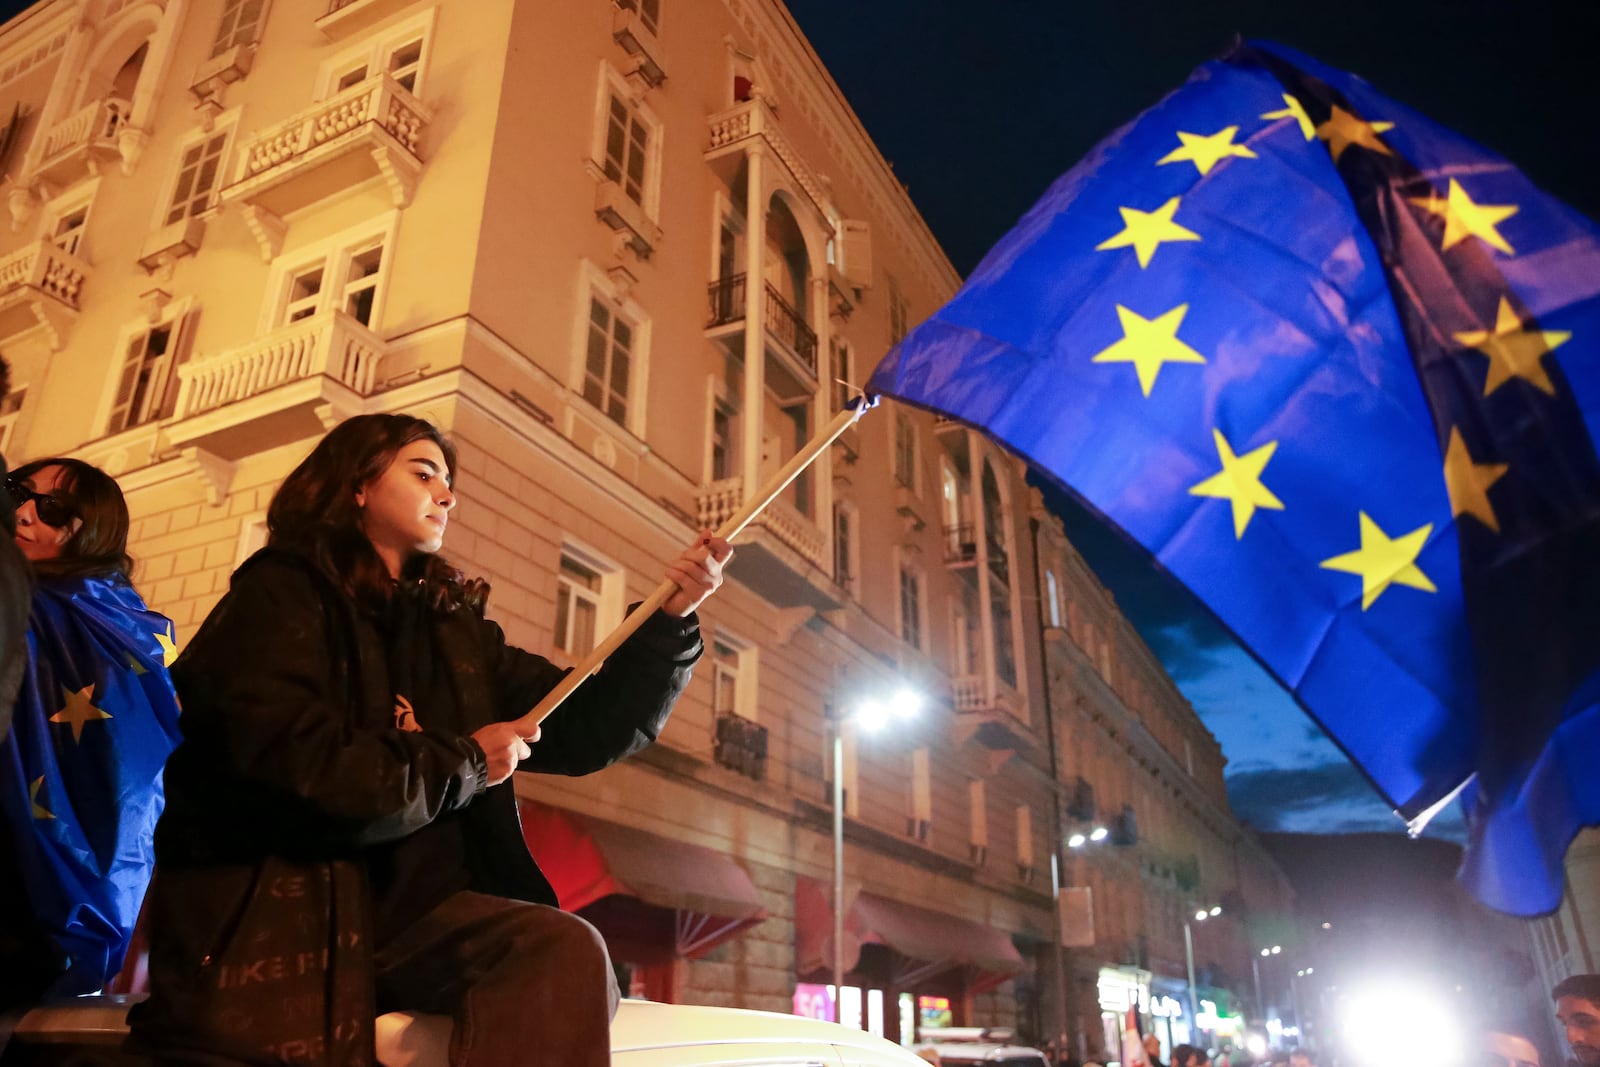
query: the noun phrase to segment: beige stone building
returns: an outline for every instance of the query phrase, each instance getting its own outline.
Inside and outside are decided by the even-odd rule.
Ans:
[[[894,340],[954,292],[959,278],[779,0],[43,0],[0,29],[0,172],[0,344],[15,382],[0,408],[0,441],[9,460],[72,453],[111,470],[128,493],[139,589],[177,623],[180,645],[225,591],[230,571],[265,540],[264,512],[276,485],[330,424],[357,412],[404,411],[434,419],[460,448],[459,499],[445,553],[495,585],[489,612],[519,645],[573,661],[658,582],[665,562],[811,438]],[[586,779],[518,781],[530,843],[568,902],[601,924],[636,994],[789,1011],[826,1004],[832,949],[832,731],[843,731],[846,1019],[906,1040],[919,1022],[1003,1023],[1043,1036],[1058,1029],[1051,862],[1064,830],[1056,779],[1092,781],[1095,813],[1132,811],[1144,837],[1067,872],[1096,890],[1097,934],[1071,959],[1145,966],[1146,952],[1170,963],[1177,903],[1241,886],[1240,837],[1221,792],[1221,753],[1145,652],[1071,554],[1009,457],[964,428],[889,403],[866,416],[741,537],[729,584],[703,614],[708,653],[659,745],[633,761]],[[920,716],[870,736],[852,720],[863,704],[905,686],[922,695]],[[1035,522],[1053,531],[1036,554]]]

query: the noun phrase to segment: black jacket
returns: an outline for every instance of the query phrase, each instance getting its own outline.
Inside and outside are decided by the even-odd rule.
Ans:
[[[554,906],[555,896],[525,847],[511,781],[486,789],[483,753],[466,735],[484,724],[521,717],[565,674],[539,656],[507,645],[500,627],[466,610],[436,617],[436,639],[453,670],[463,734],[365,727],[391,719],[395,696],[387,678],[383,640],[374,621],[305,559],[269,548],[251,558],[171,670],[183,707],[183,740],[166,769],[167,806],[156,832],[157,867],[149,898],[151,999],[133,1017],[136,1042],[216,1053],[248,1062],[372,1063],[371,901],[362,854],[366,847],[406,836],[445,812],[462,810],[472,889]],[[548,719],[522,770],[577,775],[597,770],[649,744],[658,735],[702,648],[696,621],[655,614]]]

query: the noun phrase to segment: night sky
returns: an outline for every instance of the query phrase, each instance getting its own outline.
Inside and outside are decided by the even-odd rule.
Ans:
[[[1065,0],[788,0],[790,9],[956,266],[965,275],[1054,179],[1108,134],[1179,86],[1195,67],[1225,50],[1236,35],[1280,41],[1363,77],[1381,91],[1508,157],[1548,191],[1596,219],[1600,211],[1600,122],[1596,118],[1594,41],[1600,40],[1600,5],[1461,2],[1397,0],[1318,4],[1281,0],[1153,0],[1093,3]],[[1404,830],[1403,824],[1313,723],[1189,596],[1149,567],[1127,543],[1057,493],[1051,493],[1070,535],[1224,747],[1231,803],[1243,818],[1262,829],[1308,831]],[[1437,818],[1428,834],[1457,838],[1464,832],[1459,811]]]

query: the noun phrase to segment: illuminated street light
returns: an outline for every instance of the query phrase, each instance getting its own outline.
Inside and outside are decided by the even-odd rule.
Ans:
[[[1089,841],[1098,842],[1105,840],[1109,833],[1107,828],[1103,826],[1098,826],[1093,829],[1089,836]]]
[[[1191,924],[1189,919],[1185,918],[1184,927],[1189,996],[1191,1017],[1197,1019],[1199,1015]],[[1211,917],[1218,916],[1223,912],[1220,905],[1196,907],[1193,922],[1202,922]]]
[[[1083,847],[1088,839],[1081,833],[1074,833],[1068,837],[1067,843],[1069,848],[1075,849]]]
[[[838,1005],[842,1002],[843,946],[843,830],[844,802],[842,772],[843,764],[843,718],[833,717],[833,788],[834,886],[833,903],[834,919],[832,964],[835,1002],[835,1022],[839,1021]],[[903,687],[886,703],[870,699],[858,703],[854,715],[847,717],[865,732],[874,733],[893,720],[908,720],[915,717],[920,709],[920,700],[915,692]]]
[[[1275,945],[1271,947],[1270,951],[1272,955],[1276,955],[1281,953],[1281,945]]]
[[[1263,957],[1269,956],[1271,953],[1269,949],[1265,948],[1260,950],[1260,955]]]

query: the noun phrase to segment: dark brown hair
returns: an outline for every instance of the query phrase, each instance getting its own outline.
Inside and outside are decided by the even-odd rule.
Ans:
[[[1555,986],[1552,992],[1552,997],[1557,1000],[1568,996],[1588,1000],[1600,1008],[1600,974],[1572,974]]]
[[[57,558],[32,562],[35,573],[44,576],[116,577],[129,582],[134,562],[126,551],[130,522],[126,501],[115,479],[101,469],[81,460],[62,457],[49,457],[32,461],[16,469],[11,476],[19,480],[31,482],[33,476],[45,468],[57,467],[62,470],[57,489],[70,499],[81,523],[63,544],[61,553]]]
[[[402,447],[425,439],[440,447],[451,482],[455,479],[456,450],[430,422],[405,414],[376,414],[351,417],[331,430],[289,475],[272,498],[267,515],[269,546],[302,554],[361,605],[374,610],[386,603],[395,585],[377,551],[363,531],[356,493],[389,469]],[[481,579],[470,580],[437,554],[418,553],[405,562],[401,579],[424,584],[433,607],[446,612],[463,607],[482,613],[490,587]]]

